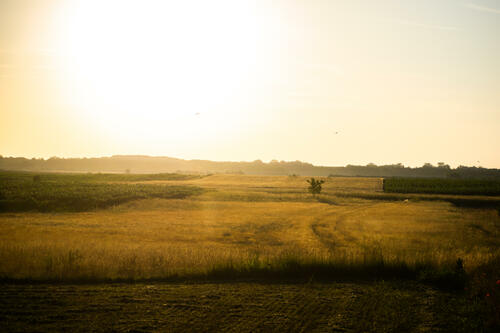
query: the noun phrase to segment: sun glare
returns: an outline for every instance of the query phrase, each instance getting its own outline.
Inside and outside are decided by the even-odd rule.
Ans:
[[[68,90],[73,102],[86,113],[106,125],[120,123],[125,126],[135,127],[146,120],[151,130],[151,122],[177,120],[210,111],[217,121],[224,118],[223,113],[229,112],[231,103],[252,84],[258,57],[259,40],[262,36],[263,27],[252,4],[239,1],[218,0],[212,1],[83,1],[73,5],[65,16],[61,47],[68,56],[63,70],[69,79],[70,84]]]

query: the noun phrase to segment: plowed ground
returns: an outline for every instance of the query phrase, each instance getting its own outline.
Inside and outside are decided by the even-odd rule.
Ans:
[[[242,282],[241,283],[163,284],[39,285],[2,285],[0,293],[0,330],[7,332],[87,332],[91,331],[144,332],[156,331],[169,332],[326,332],[395,331],[431,332],[440,331],[469,331],[475,328],[458,325],[468,315],[456,297],[428,287],[408,282],[334,283],[267,284]]]

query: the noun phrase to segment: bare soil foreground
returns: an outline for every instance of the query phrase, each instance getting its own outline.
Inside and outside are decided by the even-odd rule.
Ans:
[[[6,332],[87,332],[91,331],[144,332],[156,331],[169,332],[289,332],[361,332],[366,331],[391,332],[476,332],[479,324],[467,311],[468,307],[461,296],[443,292],[424,285],[408,282],[337,283],[328,284],[311,282],[267,284],[245,282],[235,283],[167,284],[109,284],[87,285],[5,285],[0,288],[0,328]]]

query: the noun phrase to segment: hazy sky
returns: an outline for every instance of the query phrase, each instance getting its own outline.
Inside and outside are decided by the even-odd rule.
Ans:
[[[320,0],[108,1],[0,0],[0,154],[4,156],[49,157],[103,156],[117,154],[140,154],[170,156],[191,159],[232,160],[299,160],[325,165],[405,163],[413,166],[442,161],[453,165],[477,165],[500,168],[500,0],[422,0],[418,1]]]

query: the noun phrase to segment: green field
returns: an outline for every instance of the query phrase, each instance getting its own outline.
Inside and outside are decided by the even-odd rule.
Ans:
[[[459,179],[426,178],[388,178],[384,180],[384,191],[390,193],[416,193],[439,194],[473,195],[496,196],[500,196],[500,180]]]
[[[183,180],[197,178],[192,176],[173,174],[141,175],[95,174],[82,175],[78,174],[38,174],[11,172],[2,172],[0,176],[0,212],[16,212],[29,211],[52,212],[75,211],[87,211],[114,206],[135,200],[153,198],[184,198],[201,192],[201,188],[190,186],[162,185],[149,185],[133,183],[134,182],[152,180]]]
[[[4,172],[0,174],[0,191],[3,210],[0,214],[0,275],[6,300],[0,311],[0,321],[8,322],[9,331],[40,327],[47,332],[55,329],[88,330],[90,321],[97,321],[96,330],[142,330],[131,323],[143,322],[144,330],[202,331],[213,330],[214,321],[224,331],[335,331],[495,331],[499,324],[500,284],[500,217],[496,208],[486,205],[475,209],[455,204],[453,200],[497,202],[500,198],[493,196],[383,193],[381,178],[327,178],[320,195],[313,197],[307,190],[306,177],[226,175],[195,176],[165,175],[66,175]],[[116,309],[126,309],[128,320],[112,316]],[[212,318],[213,311],[233,314],[218,321]],[[110,316],[84,311],[90,307],[98,308]],[[65,309],[71,309],[73,314],[64,314]]]

